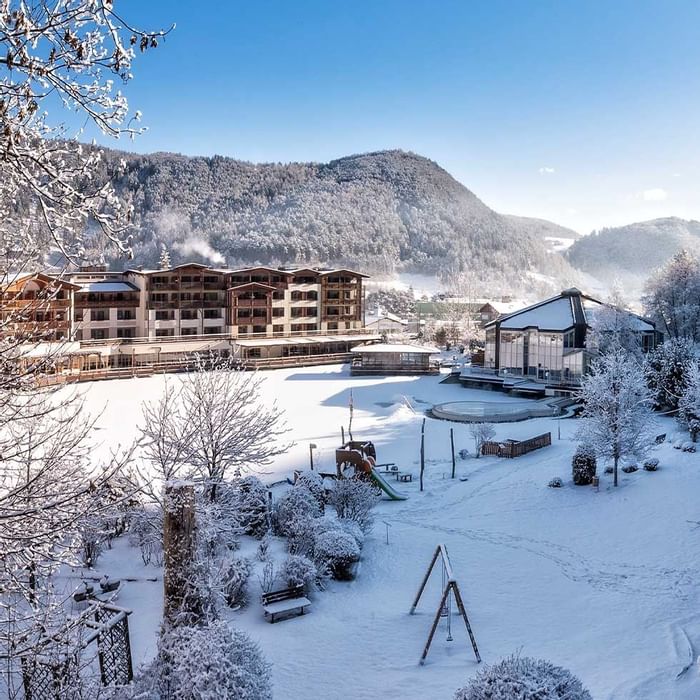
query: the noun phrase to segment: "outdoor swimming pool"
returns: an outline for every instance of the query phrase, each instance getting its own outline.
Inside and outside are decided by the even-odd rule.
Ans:
[[[479,422],[488,422],[493,423],[521,421],[531,418],[558,415],[558,409],[546,402],[529,400],[521,401],[499,402],[473,401],[461,401],[439,404],[432,407],[431,412],[434,417],[453,421],[474,423]]]

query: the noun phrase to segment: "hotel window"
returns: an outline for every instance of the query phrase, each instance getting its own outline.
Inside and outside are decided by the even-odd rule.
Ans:
[[[273,332],[276,333],[283,333],[284,331],[284,325],[273,325]]]
[[[135,311],[132,309],[117,309],[117,320],[135,320]]]
[[[104,340],[107,336],[107,331],[104,329],[93,329],[91,332],[91,340]]]
[[[181,335],[185,336],[192,335],[197,335],[197,329],[195,328],[188,328],[186,327],[181,329]]]
[[[172,320],[174,319],[174,311],[170,310],[157,310],[155,313],[155,320],[159,321]]]
[[[135,328],[117,328],[117,338],[135,338]]]
[[[564,333],[564,348],[575,348],[575,334],[573,330]]]
[[[204,330],[204,334],[221,334],[223,329],[219,326],[214,326],[216,327],[205,327]]]
[[[91,321],[105,321],[109,320],[109,314],[107,310],[103,309],[91,310]]]
[[[155,336],[158,337],[170,337],[174,336],[174,329],[157,329],[155,332]]]
[[[253,328],[253,333],[266,333],[266,326],[262,325],[254,325]]]

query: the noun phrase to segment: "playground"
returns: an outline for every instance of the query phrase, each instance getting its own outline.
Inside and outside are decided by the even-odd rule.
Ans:
[[[700,650],[698,527],[699,456],[671,448],[677,429],[672,419],[660,418],[658,432],[670,436],[653,454],[661,461],[659,471],[623,474],[617,490],[601,472],[600,489],[572,486],[570,465],[575,446],[576,420],[544,417],[496,425],[495,443],[522,442],[550,433],[552,443],[509,460],[486,454],[475,460],[469,426],[425,417],[432,405],[466,400],[518,402],[512,398],[440,383],[440,377],[352,377],[341,366],[266,372],[262,398],[284,407],[295,446],[259,476],[272,486],[273,499],[283,496],[295,469],[338,475],[338,468],[375,472],[400,499],[387,492],[377,507],[374,530],[366,540],[354,581],[330,581],[325,590],[313,595],[308,613],[269,625],[262,612],[257,577],[251,575],[248,607],[229,613],[231,622],[252,634],[271,663],[278,697],[287,699],[447,699],[484,665],[514,653],[548,659],[578,675],[596,699],[700,698],[700,677],[695,660]],[[97,386],[87,402],[96,409],[107,404],[99,422],[105,451],[134,437],[142,400],[156,398],[162,390],[162,376]],[[153,656],[161,598],[158,582],[126,584],[118,603],[134,611],[130,620],[135,665]],[[143,564],[128,543],[120,541],[100,559],[100,568],[142,580],[163,571]],[[446,567],[440,550],[413,614],[409,614],[440,544],[448,554]],[[455,479],[452,475],[451,429],[456,453],[466,448],[468,458],[457,457]],[[254,559],[257,543],[244,538],[241,553]],[[556,475],[565,481],[562,489],[546,487]],[[353,408],[351,437],[348,433],[350,403]],[[273,542],[271,550],[282,552],[283,542]],[[461,605],[449,581],[456,582]]]

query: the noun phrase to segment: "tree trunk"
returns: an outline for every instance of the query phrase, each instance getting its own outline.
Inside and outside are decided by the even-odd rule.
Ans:
[[[194,559],[195,541],[195,515],[194,488],[192,484],[179,484],[166,484],[164,496],[163,543],[164,553],[164,621],[166,625],[175,625],[178,617],[184,610],[189,577]]]
[[[619,458],[616,454],[614,457],[614,486],[617,487],[618,485],[618,466]]]

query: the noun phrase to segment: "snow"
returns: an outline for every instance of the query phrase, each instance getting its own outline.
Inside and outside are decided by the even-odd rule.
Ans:
[[[128,292],[139,291],[137,287],[131,283],[120,281],[111,282],[107,281],[96,281],[91,283],[80,284],[80,293],[93,292],[99,293],[116,292]]]
[[[438,348],[427,346],[417,346],[406,344],[375,344],[367,346],[360,346],[352,348],[350,352],[363,354],[388,353],[426,354],[433,355],[441,352]]]
[[[552,252],[560,253],[565,251],[574,244],[577,239],[573,238],[550,236],[545,236],[543,240],[550,242],[550,248]]]
[[[552,431],[553,445],[514,460],[486,457],[457,461],[457,479],[450,480],[450,428],[454,429],[456,451],[473,446],[467,425],[427,419],[425,492],[418,491],[420,429],[425,410],[435,403],[464,400],[514,402],[509,396],[439,383],[445,377],[351,377],[346,367],[332,366],[266,372],[260,398],[284,407],[295,447],[272,464],[262,478],[270,484],[308,466],[309,442],[315,443],[314,464],[322,470],[332,468],[341,425],[347,429],[349,391],[353,389],[353,437],[374,441],[380,462],[391,461],[415,475],[413,482],[400,485],[410,498],[401,502],[384,501],[377,507],[375,527],[365,541],[357,578],[351,582],[332,582],[325,591],[314,593],[308,614],[271,625],[263,620],[256,572],[250,577],[250,605],[227,615],[231,622],[252,635],[273,666],[275,697],[291,700],[318,698],[344,700],[450,698],[478,669],[463,625],[455,613],[452,618],[453,642],[446,642],[445,620],[441,622],[424,667],[418,663],[439,598],[440,575],[433,577],[415,615],[407,614],[436,545],[446,544],[482,658],[487,664],[514,653],[546,659],[575,673],[596,699],[700,698],[700,671],[693,661],[700,649],[698,579],[700,456],[670,447],[680,435],[673,420],[661,417],[658,431],[670,436],[652,455],[660,459],[659,471],[621,474],[621,487],[613,489],[600,464],[601,490],[571,485],[571,458],[575,449],[576,420],[543,418],[495,426],[497,440],[518,439]],[[98,421],[105,451],[136,436],[141,401],[159,396],[165,377],[95,383],[88,388],[87,405],[106,408]],[[136,664],[153,657],[162,600],[161,582],[127,582],[117,604],[134,609],[130,620]],[[99,561],[97,575],[162,576],[162,569],[142,565],[138,552],[123,537]],[[240,554],[256,560],[257,542],[245,536]],[[282,541],[274,537],[269,552],[281,564],[286,557]],[[564,478],[562,489],[546,487],[555,475]],[[275,486],[272,493],[277,500],[287,487]]]
[[[570,297],[558,297],[542,304],[511,315],[501,322],[501,329],[522,329],[532,326],[545,330],[562,331],[572,327],[574,323]]]

